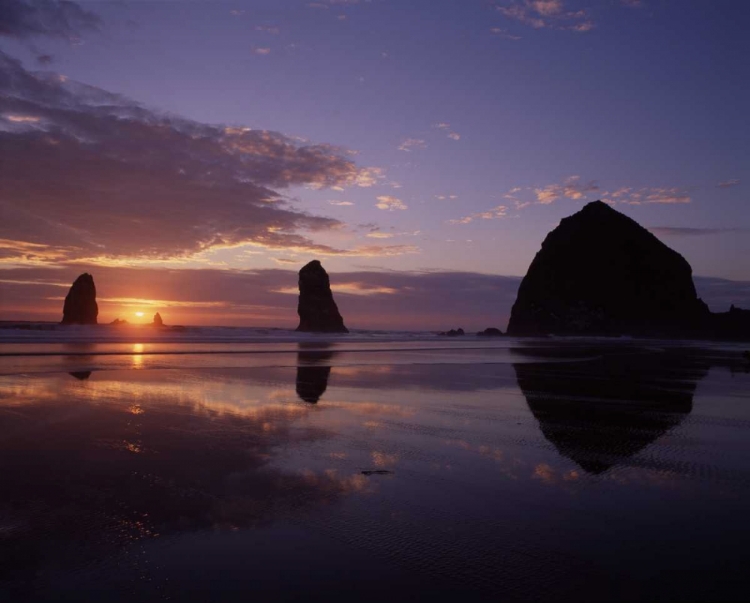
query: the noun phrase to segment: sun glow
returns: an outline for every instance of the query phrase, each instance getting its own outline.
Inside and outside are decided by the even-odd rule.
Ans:
[[[144,312],[140,311],[137,311],[134,313],[136,317],[142,318],[144,316]]]

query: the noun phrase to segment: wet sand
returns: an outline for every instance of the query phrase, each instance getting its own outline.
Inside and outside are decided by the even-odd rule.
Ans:
[[[279,348],[273,359],[262,353],[161,354],[159,349],[103,356],[95,345],[85,353],[1,357],[0,367],[0,599],[18,601],[141,601],[328,600],[347,597],[359,600],[418,600],[450,596],[479,601],[746,600],[750,486],[750,368],[735,350],[640,342],[504,342],[496,344],[341,346],[311,343]]]

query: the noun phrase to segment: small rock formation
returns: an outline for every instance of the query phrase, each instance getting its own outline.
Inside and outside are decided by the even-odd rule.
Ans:
[[[158,312],[154,315],[153,319],[152,326],[157,327],[163,327],[164,325],[162,318]]]
[[[490,327],[485,329],[484,331],[477,332],[477,336],[492,337],[502,336],[503,334],[500,329]]]
[[[118,318],[116,318],[116,319],[109,323],[109,325],[114,326],[120,326],[128,324],[128,320],[122,320]]]
[[[97,324],[98,308],[96,300],[96,290],[93,278],[90,274],[84,273],[77,278],[71,287],[65,299],[64,303],[62,324],[75,324],[90,325]]]
[[[459,329],[452,329],[446,332],[439,332],[438,335],[441,336],[447,336],[451,337],[462,336],[466,334],[462,328],[457,328]]]
[[[318,260],[312,260],[299,271],[299,292],[298,313],[300,321],[297,331],[303,332],[348,333],[333,297],[328,275]]]
[[[579,212],[562,220],[557,228],[548,234],[522,282],[512,311],[508,329],[508,335],[601,335],[684,336],[705,330],[710,317],[709,309],[697,296],[692,277],[692,269],[685,259],[631,219],[599,200],[588,204]]]
[[[750,340],[750,310],[742,309],[731,305],[729,312],[711,313],[710,330],[709,336],[716,338],[723,339]]]

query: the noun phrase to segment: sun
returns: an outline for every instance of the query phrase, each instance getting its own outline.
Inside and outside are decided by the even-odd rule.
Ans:
[[[144,316],[144,312],[140,311],[136,311],[134,315],[140,318]]]

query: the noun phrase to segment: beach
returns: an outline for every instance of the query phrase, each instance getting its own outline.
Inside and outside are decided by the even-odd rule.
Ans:
[[[439,338],[427,335],[354,333],[345,337],[301,336],[283,332],[239,336],[230,342],[205,333],[146,343],[85,338],[66,343],[44,334],[29,342],[7,334],[0,348],[0,536],[2,556],[0,592],[12,601],[202,601],[318,599],[415,600],[454,595],[466,600],[744,600],[748,554],[743,544],[750,532],[745,510],[750,488],[750,370],[734,344],[589,339]]]

